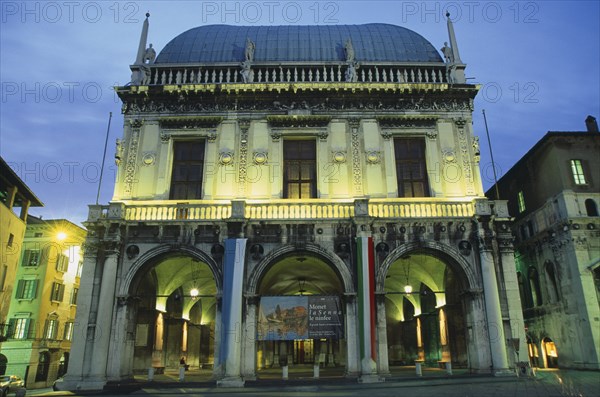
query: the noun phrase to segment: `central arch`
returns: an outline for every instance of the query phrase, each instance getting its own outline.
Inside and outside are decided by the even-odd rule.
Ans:
[[[345,307],[347,294],[352,294],[354,290],[351,274],[346,264],[336,255],[314,244],[308,244],[300,248],[290,245],[279,248],[270,253],[256,266],[248,277],[247,292],[249,296],[256,296],[257,308],[254,318],[248,320],[257,323],[257,338],[252,347],[255,357],[254,364],[259,376],[266,375],[271,371],[280,371],[279,367],[288,365],[295,368],[294,374],[304,371],[312,373],[314,365],[333,367],[332,371],[342,374],[347,365],[347,344],[348,311]],[[318,310],[322,310],[325,314],[319,318]]]

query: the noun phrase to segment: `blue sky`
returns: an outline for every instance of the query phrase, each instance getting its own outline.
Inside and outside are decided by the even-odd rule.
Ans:
[[[468,81],[483,85],[475,102],[474,131],[482,140],[482,164],[486,189],[492,184],[492,175],[481,109],[486,111],[499,177],[549,130],[584,131],[586,115],[600,116],[600,1],[526,1],[522,2],[474,1],[438,2],[405,1],[262,1],[240,2],[206,1],[72,1],[2,1],[0,27],[0,154],[45,204],[45,208],[33,209],[30,213],[48,218],[67,218],[79,223],[87,217],[87,205],[95,203],[109,112],[113,112],[104,179],[99,203],[107,203],[112,195],[115,169],[113,159],[116,138],[121,137],[123,120],[120,103],[110,87],[126,84],[130,76],[129,66],[135,59],[144,13],[151,12],[149,40],[159,52],[175,35],[196,26],[221,23],[246,25],[391,23],[409,28],[424,36],[439,50],[448,39],[444,14],[448,10],[453,17],[461,58],[466,64]]]

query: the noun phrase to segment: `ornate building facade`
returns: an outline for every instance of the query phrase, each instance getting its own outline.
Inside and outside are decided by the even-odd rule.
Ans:
[[[176,368],[182,355],[192,368],[211,368],[218,384],[240,386],[248,379],[260,378],[262,369],[280,365],[323,365],[340,367],[345,374],[364,382],[377,381],[397,365],[454,365],[480,372],[505,372],[527,356],[506,202],[485,199],[479,169],[479,145],[472,128],[473,99],[479,87],[467,83],[452,24],[448,21],[449,43],[439,53],[422,35],[398,26],[381,24],[326,26],[202,26],[177,35],[158,55],[147,43],[149,19],[145,20],[130,84],[117,88],[125,121],[123,137],[117,141],[116,159],[119,167],[113,200],[107,205],[90,205],[80,303],[90,310],[79,311],[70,368],[62,389],[95,388],[153,369]]]
[[[586,119],[587,131],[550,131],[498,181],[498,194],[509,201],[509,211],[516,216],[513,228],[515,238],[516,268],[527,334],[528,351],[532,365],[543,368],[567,368],[600,369],[600,221],[598,208],[600,204],[600,135],[596,121],[591,115]],[[488,191],[488,197],[493,197],[497,191],[493,188]]]

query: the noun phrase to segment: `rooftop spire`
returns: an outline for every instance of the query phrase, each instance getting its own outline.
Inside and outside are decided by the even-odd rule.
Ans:
[[[147,40],[149,25],[149,21],[148,19],[150,15],[147,11],[146,15],[146,19],[144,21],[139,44],[138,49],[137,56],[134,64],[144,64],[144,57],[146,49],[147,44]]]
[[[450,45],[452,52],[454,63],[456,63],[461,64],[462,62],[460,58],[459,52],[452,21],[451,21],[449,12],[446,13],[447,21],[447,25],[450,43]]]

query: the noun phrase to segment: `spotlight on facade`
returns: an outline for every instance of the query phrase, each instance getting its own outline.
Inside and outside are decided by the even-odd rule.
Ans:
[[[63,241],[67,238],[67,234],[64,232],[58,232],[56,238],[57,236],[57,240],[62,241]]]

